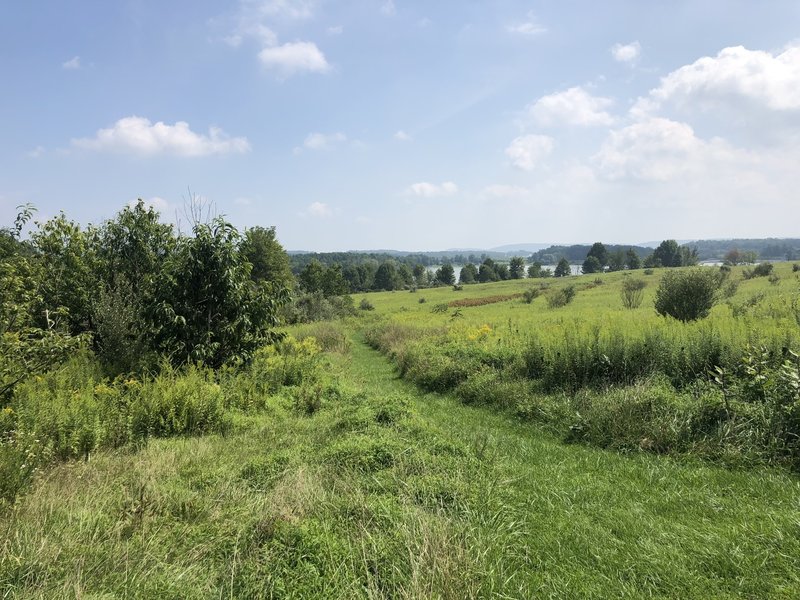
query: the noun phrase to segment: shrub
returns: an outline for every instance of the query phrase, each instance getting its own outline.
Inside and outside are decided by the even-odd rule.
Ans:
[[[796,272],[800,271],[800,264],[796,263],[795,262],[792,266],[792,271],[795,272]]]
[[[646,282],[641,279],[637,279],[626,277],[622,283],[621,295],[623,306],[628,309],[634,309],[640,307],[643,297],[643,290],[646,286]]]
[[[643,270],[645,276],[646,275],[651,275],[654,273],[654,269],[650,268],[647,268]]]
[[[540,290],[533,288],[529,288],[523,292],[523,301],[528,304],[531,304],[535,298],[537,298],[540,294]]]
[[[773,285],[777,285],[780,281],[780,277],[776,274],[772,273],[774,274],[769,275],[768,279],[769,283]]]
[[[359,308],[362,310],[369,311],[374,310],[374,306],[367,298],[363,298],[359,304]]]
[[[418,299],[418,303],[421,304],[425,303],[426,301],[425,297],[421,297]]]
[[[743,277],[746,279],[751,279],[755,277],[767,277],[772,273],[773,267],[772,263],[764,262],[757,265],[751,269],[745,269],[743,272]]]
[[[710,269],[699,268],[680,272],[670,271],[665,274],[656,293],[655,304],[656,311],[661,315],[668,315],[685,322],[705,318],[715,303],[717,298],[719,283],[718,275]]]
[[[565,306],[573,300],[576,294],[575,285],[569,285],[554,292],[547,296],[547,301],[549,308],[553,309]]]

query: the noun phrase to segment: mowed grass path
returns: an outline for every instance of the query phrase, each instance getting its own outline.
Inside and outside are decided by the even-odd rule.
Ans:
[[[7,598],[700,598],[800,598],[800,486],[797,477],[777,470],[736,471],[645,455],[625,455],[563,443],[543,430],[487,409],[466,407],[452,398],[424,392],[397,378],[389,361],[354,337],[349,353],[331,355],[329,369],[338,392],[328,395],[313,415],[298,411],[289,397],[277,398],[258,416],[237,416],[233,433],[153,441],[142,450],[98,454],[88,462],[71,462],[49,470],[9,513],[0,517],[0,596]]]
[[[399,380],[389,365],[361,343],[353,349],[352,372],[374,394],[392,394],[399,388],[413,400],[420,414],[433,425],[467,441],[495,473],[498,489],[484,492],[502,496],[497,514],[472,513],[466,517],[486,529],[485,546],[469,548],[508,577],[497,596],[513,598],[544,597],[571,598],[605,597],[726,598],[800,598],[800,483],[796,477],[770,470],[736,472],[704,464],[687,464],[646,454],[625,456],[602,450],[565,444],[535,426],[485,408],[466,407],[453,398],[421,392],[411,384]]]

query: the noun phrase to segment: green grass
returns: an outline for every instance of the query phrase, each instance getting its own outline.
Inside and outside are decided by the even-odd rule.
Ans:
[[[369,343],[394,358],[402,376],[431,391],[454,392],[466,402],[493,405],[553,426],[564,438],[628,450],[642,448],[661,453],[693,453],[729,463],[779,463],[800,469],[800,285],[790,263],[775,266],[776,281],[763,277],[743,279],[742,269],[734,268],[720,289],[721,299],[706,319],[685,323],[657,315],[652,302],[664,270],[565,278],[561,280],[525,280],[469,286],[462,291],[440,288],[411,294],[387,293],[369,295],[376,309],[366,330]],[[622,284],[630,277],[646,282],[640,307],[626,310],[621,297]],[[540,293],[529,303],[515,296],[532,288]],[[564,290],[574,289],[575,297],[564,303]]]
[[[490,408],[465,406],[454,397],[426,392],[398,378],[388,361],[353,336],[350,344],[335,343],[323,380],[286,389],[265,399],[259,413],[230,412],[231,423],[225,434],[150,440],[144,449],[94,453],[88,462],[65,462],[41,473],[30,490],[0,517],[0,595],[17,598],[527,598],[535,597],[794,598],[800,594],[800,487],[797,478],[776,469],[729,470],[705,463],[681,462],[644,453],[626,455],[578,445],[569,445],[536,426]],[[309,412],[304,395],[319,390],[319,405]]]

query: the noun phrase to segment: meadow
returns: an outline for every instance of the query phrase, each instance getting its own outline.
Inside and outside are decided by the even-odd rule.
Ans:
[[[7,598],[733,598],[795,598],[800,592],[800,482],[797,477],[797,387],[792,387],[800,327],[796,313],[797,271],[781,263],[772,277],[743,278],[743,268],[734,268],[723,283],[721,299],[705,320],[683,323],[657,315],[652,304],[663,270],[496,283],[355,296],[356,316],[283,328],[288,337],[262,346],[247,363],[219,367],[163,365],[154,376],[108,378],[86,350],[61,366],[20,383],[3,415],[0,593]],[[627,277],[646,280],[639,308],[624,308],[620,290]],[[571,285],[575,294],[565,305],[551,302]]]

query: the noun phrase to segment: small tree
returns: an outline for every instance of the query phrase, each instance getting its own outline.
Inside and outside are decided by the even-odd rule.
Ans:
[[[561,277],[570,276],[571,272],[570,264],[566,258],[562,257],[558,262],[554,274],[555,277]]]
[[[699,268],[691,270],[665,273],[656,293],[655,308],[658,313],[664,316],[668,315],[685,322],[705,318],[716,301],[719,284],[719,278],[716,272],[710,269]]]
[[[463,266],[460,273],[459,282],[462,284],[468,284],[475,283],[477,279],[478,274],[478,270],[474,264],[470,262]]]
[[[646,286],[646,282],[641,279],[635,279],[627,276],[622,283],[621,295],[623,306],[628,309],[633,309],[638,308],[641,304],[643,296],[643,290]]]
[[[629,248],[626,254],[625,262],[628,269],[633,270],[641,268],[641,260],[636,252],[631,248]]]
[[[450,264],[446,263],[441,266],[436,272],[435,278],[437,282],[443,285],[453,285],[455,281],[454,267]]]
[[[582,267],[582,273],[587,274],[602,272],[603,267],[598,258],[595,256],[589,255],[584,261]]]
[[[525,268],[524,259],[520,257],[513,257],[509,264],[509,273],[511,279],[520,279],[525,277]]]

